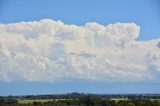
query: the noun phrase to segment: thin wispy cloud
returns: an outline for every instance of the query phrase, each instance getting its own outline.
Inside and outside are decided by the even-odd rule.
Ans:
[[[64,80],[68,78],[74,78],[91,80],[96,81],[151,81],[159,81],[160,69],[160,39],[158,39],[147,41],[140,41],[136,39],[139,37],[140,31],[140,26],[134,23],[120,23],[110,24],[106,26],[101,25],[95,22],[91,23],[87,23],[83,26],[71,25],[67,25],[60,21],[56,21],[49,19],[43,19],[43,20],[31,22],[22,22],[10,24],[0,24],[0,80],[10,82],[18,80],[33,81],[45,81],[52,82],[60,80]]]

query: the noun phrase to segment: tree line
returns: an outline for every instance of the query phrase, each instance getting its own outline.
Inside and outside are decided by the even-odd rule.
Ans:
[[[160,106],[160,99],[159,95],[139,95],[102,95],[92,94],[88,94],[70,93],[72,94],[62,95],[39,95],[33,96],[35,95],[23,96],[14,96],[0,97],[0,106]],[[33,100],[33,102],[34,103],[20,103],[17,101],[21,99],[28,100]],[[53,99],[52,101],[42,102],[38,101],[40,102],[34,101],[34,100],[38,99]],[[126,97],[130,99],[124,100],[113,100],[110,98],[123,98]]]

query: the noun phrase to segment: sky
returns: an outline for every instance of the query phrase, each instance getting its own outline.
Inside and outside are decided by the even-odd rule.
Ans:
[[[160,65],[157,63],[160,63],[160,16],[159,12],[160,8],[160,0],[93,0],[83,0],[79,1],[71,0],[46,0],[42,1],[36,0],[13,0],[15,1],[7,0],[0,0],[0,96],[9,95],[47,94],[75,92],[96,93],[119,93],[160,93]]]

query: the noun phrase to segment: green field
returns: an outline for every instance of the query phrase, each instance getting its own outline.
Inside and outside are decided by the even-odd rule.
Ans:
[[[127,98],[111,98],[110,100],[118,102],[119,101],[127,101],[129,99]]]
[[[150,101],[159,101],[160,103],[160,99],[150,99]]]
[[[18,99],[18,103],[21,104],[33,104],[33,102],[42,102],[40,103],[49,102],[60,102],[68,100],[71,101],[74,99]]]
[[[30,100],[24,99],[26,100],[21,99],[23,100],[19,99],[18,102],[18,103],[23,104],[32,104],[34,102],[43,102],[41,103],[53,101],[56,99],[42,99]]]
[[[65,101],[66,99],[37,99],[32,100],[28,99],[18,99],[18,103],[23,104],[33,104],[33,102],[42,102],[40,103],[49,102],[54,102],[52,101],[56,102],[61,101]],[[117,102],[120,101],[126,101],[129,99],[127,98],[112,98],[109,100]],[[68,99],[66,100],[71,100],[73,99]],[[103,99],[104,99],[104,98],[103,97]]]

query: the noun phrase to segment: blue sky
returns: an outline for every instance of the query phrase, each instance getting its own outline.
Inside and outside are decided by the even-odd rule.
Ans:
[[[50,0],[44,1],[34,0],[24,0],[26,1],[16,0],[12,1],[8,0],[1,0],[0,3],[0,22],[3,23],[10,23],[24,21],[33,21],[42,19],[46,18],[50,18],[56,20],[62,20],[64,23],[69,24],[83,25],[87,22],[97,22],[101,24],[106,25],[110,23],[123,22],[134,22],[140,25],[142,29],[141,30],[141,34],[139,38],[139,39],[150,40],[148,39],[158,38],[160,35],[159,26],[160,28],[160,20],[159,22],[160,16],[159,12],[160,8],[160,4],[159,0],[123,0],[118,1],[116,0],[100,0],[102,1],[97,0],[91,1],[93,0],[83,0],[79,1],[71,0],[67,1],[63,0],[53,0],[55,1]]]
[[[83,25],[88,22],[96,22],[103,25],[107,25],[111,23],[115,23],[120,22],[125,23],[129,23],[133,22],[140,26],[140,35],[137,40],[146,40],[144,41],[160,38],[160,13],[159,15],[160,8],[160,0],[78,0],[42,0],[0,0],[0,23],[4,24],[11,23],[16,23],[20,22],[25,21],[25,22],[38,21],[42,19],[46,19],[61,20],[66,24]],[[57,81],[52,83],[46,82],[33,82],[21,81],[9,82],[11,83],[0,81],[0,95],[12,95],[35,94],[56,93],[79,92],[102,93],[160,93],[160,82],[149,82],[145,81],[137,82],[108,82],[96,81],[73,79],[74,80],[61,81]]]

